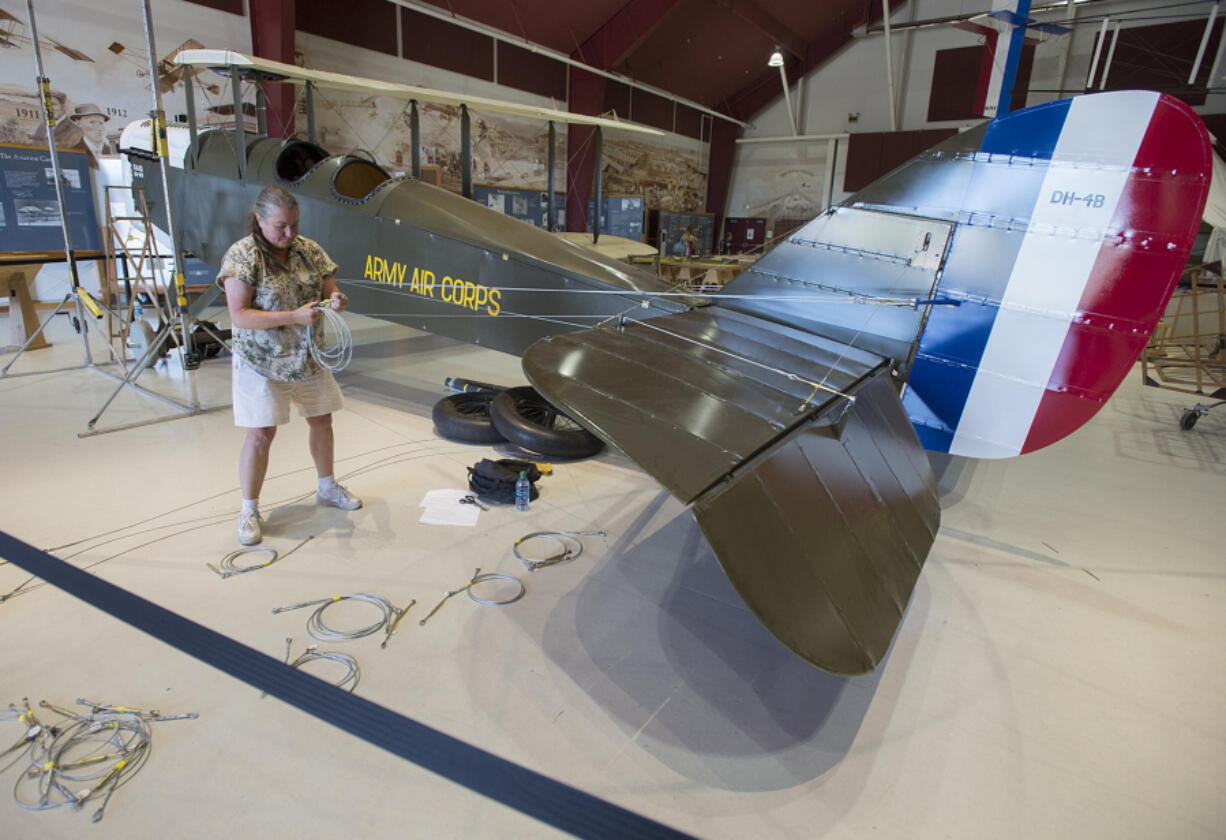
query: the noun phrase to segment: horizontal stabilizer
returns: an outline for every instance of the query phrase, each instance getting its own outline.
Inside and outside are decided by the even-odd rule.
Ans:
[[[716,306],[550,338],[535,343],[524,355],[524,370],[535,386],[551,401],[625,453],[693,509],[721,564],[750,608],[781,641],[813,664],[834,673],[853,674],[871,670],[887,651],[938,527],[939,506],[928,462],[902,406],[885,360],[871,352]]]
[[[857,383],[884,361],[872,353],[719,307],[708,307],[613,327],[558,335],[534,343],[523,356],[524,372],[541,393],[589,429],[626,453],[681,500],[689,503],[739,465],[837,398],[837,393]]]
[[[890,647],[940,523],[940,504],[927,458],[892,386],[881,374],[855,392],[856,402],[837,438],[828,425],[812,424],[795,431],[770,452],[694,503],[696,519],[737,591],[762,622],[795,653],[828,672],[847,675],[865,673],[878,666]]]

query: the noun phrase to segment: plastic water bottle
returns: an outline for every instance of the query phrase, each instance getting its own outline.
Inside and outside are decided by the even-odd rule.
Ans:
[[[516,483],[515,490],[515,508],[520,511],[525,511],[529,510],[530,493],[530,483],[526,476],[526,471],[520,471],[519,477]]]

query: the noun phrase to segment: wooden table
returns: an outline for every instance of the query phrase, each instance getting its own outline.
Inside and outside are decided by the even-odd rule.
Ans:
[[[691,288],[721,288],[731,281],[752,262],[742,261],[736,257],[723,258],[713,257],[680,258],[674,257],[662,257],[660,261],[661,276],[677,285],[684,285]]]
[[[37,264],[11,264],[0,267],[0,289],[9,297],[9,325],[7,350],[16,350],[22,347],[39,326],[39,322],[29,288],[30,283],[37,274],[41,266]],[[28,350],[40,349],[52,346],[41,333],[29,346]]]
[[[30,290],[32,284],[42,266],[48,263],[66,261],[63,252],[11,252],[0,255],[0,295],[7,295],[9,299],[9,332],[7,350],[18,350],[38,328],[40,324]],[[77,260],[98,260],[104,255],[98,251],[86,251],[73,254]],[[52,346],[41,333],[26,349],[33,350]]]

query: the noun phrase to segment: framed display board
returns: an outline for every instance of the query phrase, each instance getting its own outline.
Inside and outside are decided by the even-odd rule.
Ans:
[[[602,205],[600,219],[600,230],[602,234],[607,234],[644,242],[645,224],[645,197],[640,195],[602,195]],[[586,230],[591,232],[593,228],[595,198],[589,198],[588,205]]]
[[[757,217],[726,217],[725,222],[725,230],[732,238],[731,253],[749,252],[760,252],[766,238],[766,219]]]
[[[475,201],[497,211],[538,227],[547,228],[548,201],[546,192],[519,188],[480,184],[473,186],[473,197]],[[565,193],[554,192],[555,230],[565,230]]]
[[[0,144],[0,253],[63,252],[64,239],[50,153],[48,149],[14,144]],[[74,251],[98,251],[102,249],[101,235],[94,205],[90,166],[87,151],[59,149],[58,154],[63,180],[69,227]]]
[[[688,227],[695,227],[699,245],[699,253],[711,254],[715,247],[715,226],[714,213],[682,212],[663,210],[651,210],[649,221],[649,242],[661,248],[661,236],[665,243],[660,253],[670,255],[673,247]]]

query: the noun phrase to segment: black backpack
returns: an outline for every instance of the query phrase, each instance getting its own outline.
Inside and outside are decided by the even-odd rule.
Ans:
[[[484,501],[503,503],[515,503],[515,487],[520,471],[524,471],[529,482],[529,499],[534,500],[540,496],[534,484],[541,476],[539,469],[531,462],[508,459],[493,460],[483,459],[472,467],[467,468],[469,476],[469,487]]]

